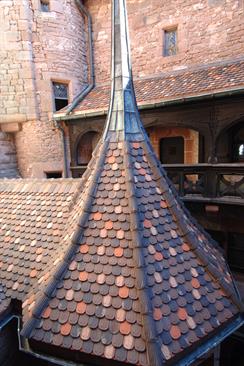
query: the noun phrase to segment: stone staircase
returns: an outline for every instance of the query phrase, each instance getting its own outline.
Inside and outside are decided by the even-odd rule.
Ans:
[[[16,153],[14,144],[10,136],[6,133],[0,132],[0,178],[19,178],[20,176],[18,170]]]

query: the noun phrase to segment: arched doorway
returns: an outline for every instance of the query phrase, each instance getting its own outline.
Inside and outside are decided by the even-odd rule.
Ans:
[[[77,145],[76,154],[77,165],[80,166],[86,166],[89,162],[92,156],[92,153],[97,143],[99,138],[99,134],[97,132],[93,131],[89,131],[80,137],[79,141]]]
[[[216,143],[217,147],[216,151],[219,164],[220,163],[229,163],[234,162],[232,163],[244,162],[244,121],[240,121],[229,128],[221,132],[218,138]]]

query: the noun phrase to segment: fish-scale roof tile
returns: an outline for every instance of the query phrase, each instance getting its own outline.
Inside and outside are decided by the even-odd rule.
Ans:
[[[58,245],[65,225],[66,218],[70,210],[70,203],[75,191],[80,184],[79,180],[75,181],[65,180],[54,181],[40,180],[2,180],[0,183],[0,221],[1,225],[0,236],[1,259],[0,260],[0,279],[2,286],[2,290],[6,300],[16,299],[22,302],[23,313],[27,319],[30,316],[36,296],[40,290],[47,282],[54,266],[58,263],[60,253]],[[60,185],[66,189],[66,193],[52,193],[56,189],[60,190]],[[0,302],[4,301],[1,296]]]
[[[30,186],[25,182],[16,183],[18,189],[13,193],[11,189],[4,193],[9,208],[3,200],[2,213],[1,244],[3,252],[0,273],[3,291],[0,287],[0,297],[5,301],[16,296],[21,300],[24,311],[22,335],[36,351],[44,350],[56,356],[62,354],[76,361],[99,359],[99,363],[105,363],[109,360],[135,365],[146,366],[172,365],[190,355],[195,357],[194,350],[201,345],[201,351],[208,351],[211,347],[207,341],[230,325],[237,327],[242,323],[240,315],[243,311],[231,274],[219,248],[189,214],[176,194],[172,185],[152,149],[137,113],[127,49],[121,52],[120,46],[128,47],[129,42],[115,42],[113,85],[117,95],[111,103],[110,114],[104,134],[97,145],[91,160],[81,182],[62,184],[54,187],[49,182]],[[127,37],[125,1],[113,0],[113,20],[119,37]],[[122,99],[128,101],[124,106],[124,110],[119,108]],[[5,189],[0,182],[0,193]],[[61,231],[56,235],[52,234],[57,230]]]
[[[194,225],[173,194],[164,173],[155,174],[156,162],[147,141],[141,142],[125,142],[117,144],[100,144],[90,168],[90,180],[94,182],[92,192],[89,184],[78,198],[75,206],[77,215],[72,216],[73,225],[68,225],[69,239],[74,231],[78,232],[73,243],[73,254],[63,276],[56,285],[57,290],[47,298],[39,320],[35,320],[31,328],[31,339],[68,350],[75,350],[82,354],[87,353],[93,356],[142,365],[149,365],[148,352],[148,333],[147,324],[151,324],[159,343],[161,358],[163,363],[178,357],[181,352],[201,342],[218,328],[222,327],[237,315],[240,311],[231,275],[223,258],[215,244],[210,244],[207,234]],[[202,259],[206,258],[208,262],[214,261],[217,269],[214,274]],[[135,243],[135,231],[139,237],[139,243]],[[101,192],[106,192],[106,198],[101,200]],[[132,214],[132,200],[137,202]],[[117,164],[116,170],[112,170],[113,164]],[[101,171],[97,177],[97,167]],[[122,161],[121,156],[127,157]],[[82,226],[77,225],[81,220]],[[117,183],[121,188],[117,190]]]

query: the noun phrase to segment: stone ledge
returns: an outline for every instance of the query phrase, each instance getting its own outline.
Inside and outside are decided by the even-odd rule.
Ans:
[[[14,123],[0,123],[0,131],[10,133],[17,132],[21,130],[21,124],[16,122],[12,122]]]
[[[14,114],[0,114],[0,125],[7,123],[5,124],[19,123],[26,122],[28,119],[26,114],[21,114],[18,113]]]

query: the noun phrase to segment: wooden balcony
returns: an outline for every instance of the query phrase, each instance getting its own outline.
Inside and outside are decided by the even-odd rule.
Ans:
[[[206,164],[184,165],[186,164],[168,165],[164,166],[170,179],[171,179],[180,195],[184,201],[197,201],[204,202],[233,204],[244,205],[244,163],[234,163],[232,164]]]
[[[180,195],[184,201],[205,202],[229,204],[244,205],[244,163],[222,164],[207,164],[202,164],[187,165],[183,164],[169,164],[164,166],[170,179],[171,179]],[[75,178],[81,177],[85,171],[87,166],[85,165],[79,166],[71,167],[72,175]]]

